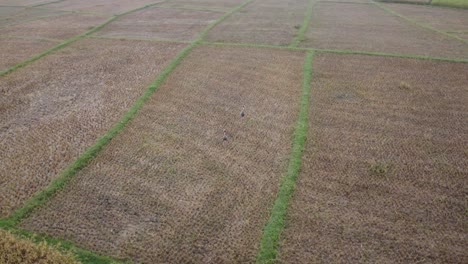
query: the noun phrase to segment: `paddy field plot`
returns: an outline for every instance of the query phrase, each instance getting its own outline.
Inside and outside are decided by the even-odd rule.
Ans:
[[[223,263],[255,261],[259,241],[281,178],[287,167],[292,135],[298,114],[302,87],[304,52],[264,49],[203,46],[195,49],[174,71],[163,85],[142,108],[135,119],[84,169],[75,176],[68,187],[21,224],[24,228],[72,240],[84,247],[103,253],[145,263]],[[223,129],[228,133],[228,142],[223,142]],[[246,109],[244,119],[239,115],[244,104]]]
[[[404,4],[384,4],[384,6],[404,16],[414,20],[418,22],[423,23],[439,30],[446,31],[468,31],[468,18],[467,11],[462,9],[448,8],[429,6],[408,5]]]
[[[0,216],[5,217],[20,206],[36,192],[44,188],[68,165],[89,147],[117,121],[143,92],[161,70],[185,46],[181,44],[155,43],[133,41],[95,40],[88,39],[77,42],[30,65],[0,78],[0,151],[2,162],[0,169],[2,180],[0,187]]]
[[[73,14],[64,14],[62,13],[45,18],[28,21],[12,25],[8,25],[0,28],[0,59],[0,71],[5,70],[35,55],[43,52],[57,45],[67,39],[85,32],[90,29],[104,22],[106,19],[103,17],[91,15]]]
[[[112,0],[113,1],[105,0],[66,0],[55,3],[48,4],[42,7],[49,9],[73,11],[86,12],[98,14],[111,15],[115,15],[123,13],[127,11],[142,7],[146,5],[162,2],[163,0]]]
[[[467,101],[468,65],[441,62],[351,55],[318,55],[314,61],[314,78],[312,85],[310,116],[310,131],[303,159],[303,165],[280,244],[280,258],[282,263],[361,263],[366,261],[376,263],[403,263],[425,261],[436,263],[462,263],[467,261],[466,218],[466,185],[468,162],[466,149],[462,147],[468,144],[468,108]]]
[[[223,13],[218,12],[194,10],[164,8],[152,7],[127,15],[116,21],[108,25],[96,33],[97,36],[119,38],[131,38],[150,39],[165,40],[188,41],[193,41],[203,29],[222,15]]]
[[[199,0],[195,1],[189,0],[171,0],[161,4],[161,6],[173,7],[177,8],[196,9],[202,9],[222,11],[228,11],[238,5],[242,4],[245,1],[241,0]]]
[[[0,0],[0,6],[32,6],[44,4],[49,2],[53,2],[53,0]]]
[[[244,8],[213,29],[208,36],[208,40],[214,42],[226,42],[245,43],[266,44],[287,46],[292,42],[303,22],[309,0],[295,0],[275,1],[261,0],[255,1]]]
[[[419,55],[423,56],[442,57],[464,59],[468,59],[468,44],[430,30],[419,27],[397,16],[386,12],[375,5],[348,4],[320,2],[314,5],[311,22],[305,35],[305,40],[298,46],[329,49],[354,50],[376,52]]]

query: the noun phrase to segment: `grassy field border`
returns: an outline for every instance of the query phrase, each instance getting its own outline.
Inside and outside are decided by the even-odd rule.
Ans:
[[[298,46],[300,42],[304,41],[304,36],[310,24],[312,17],[313,7],[316,3],[315,0],[308,0],[308,3],[304,19],[302,24],[295,37],[289,46],[289,47],[294,48]]]
[[[74,42],[94,33],[113,21],[119,18],[128,14],[142,10],[146,8],[154,6],[165,2],[166,1],[150,4],[131,10],[125,12],[111,17],[104,22],[81,34],[70,38],[55,46],[43,52],[33,56],[32,57],[13,66],[3,71],[0,71],[0,77],[8,74],[33,62],[47,55],[63,48]]]
[[[410,59],[429,60],[446,62],[461,63],[468,63],[468,59],[455,59],[439,57],[413,55],[397,54],[377,52],[373,52],[353,50],[326,49],[309,48],[289,47],[283,46],[269,45],[246,43],[238,43],[216,42],[203,42],[202,45],[223,46],[230,46],[249,47],[258,48],[279,49],[283,49],[295,51],[313,51],[317,53],[322,53],[345,54],[351,54],[373,56],[399,58]]]
[[[38,7],[51,4],[59,3],[64,1],[66,0],[54,0],[56,1],[52,1],[43,3],[30,6],[31,7]]]
[[[264,228],[259,250],[256,259],[256,263],[272,263],[276,260],[278,248],[279,236],[284,228],[287,209],[295,188],[297,178],[300,172],[302,163],[302,155],[304,150],[307,137],[309,108],[310,102],[312,71],[312,67],[314,55],[314,51],[308,51],[305,60],[303,70],[303,78],[301,102],[301,106],[298,120],[296,125],[288,167],[286,175],[282,178],[277,197],[274,203],[270,217]]]
[[[386,7],[380,3],[372,0],[372,3],[381,9],[391,14],[407,21],[412,24],[417,26],[443,35],[460,41],[468,45],[468,41],[459,37],[441,30],[439,30],[425,23],[419,22],[415,20],[400,14],[393,10],[387,7]]]

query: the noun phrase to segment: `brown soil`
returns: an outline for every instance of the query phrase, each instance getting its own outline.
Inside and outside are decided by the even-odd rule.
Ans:
[[[468,10],[451,8],[447,8],[432,6],[420,6],[416,5],[396,4],[385,4],[385,6],[402,15],[420,22],[427,24],[432,27],[441,30],[451,31],[455,30],[459,30],[468,31]]]
[[[89,12],[110,15],[114,15],[126,12],[127,11],[145,6],[146,5],[161,2],[164,0],[120,0],[116,1],[102,0],[65,0],[65,1],[47,5],[45,6],[46,8],[63,10],[76,11]]]
[[[254,2],[233,15],[213,29],[208,36],[208,41],[219,42],[227,42],[250,43],[278,45],[287,45],[291,43],[303,22],[305,11],[307,8],[307,0],[288,0],[286,1],[278,0],[267,2]]]
[[[10,212],[23,204],[31,195],[47,186],[59,173],[110,128],[131,106],[162,69],[184,46],[179,44],[159,44],[151,42],[136,42],[108,40],[93,40],[87,39],[75,43],[12,73],[0,78],[0,156],[2,161],[0,165],[0,217],[7,216]]]
[[[281,240],[280,258],[286,263],[468,263],[467,249],[468,245],[466,223],[468,163],[468,152],[463,146],[468,146],[468,106],[467,102],[468,64],[447,63],[380,57],[341,55],[318,55],[314,61],[314,79],[312,86],[310,117],[310,131],[296,190],[287,218],[287,225]]]
[[[198,11],[177,9],[157,8],[150,8],[130,14],[113,22],[101,30],[96,35],[108,37],[130,37],[137,38],[154,39],[187,41],[194,40],[199,33],[211,22],[219,18],[222,14],[215,12]]]
[[[47,204],[22,223],[23,227],[72,240],[87,248],[144,263],[254,263],[263,227],[269,216],[271,206],[276,196],[280,177],[285,172],[290,150],[293,128],[299,111],[304,53],[281,50],[203,46],[195,49],[175,70],[164,84],[144,106],[132,123],[107,146],[90,165],[79,173],[66,188]],[[227,129],[228,141],[223,143],[223,129]],[[239,115],[243,104],[246,108],[244,119]]]
[[[5,70],[41,52],[58,44],[57,42],[45,40],[22,39],[18,38],[0,38],[0,71]]]
[[[162,6],[172,7],[189,8],[204,8],[212,10],[228,11],[238,5],[242,4],[245,0],[170,0],[170,1],[163,3]]]
[[[35,38],[49,38],[65,40],[66,39],[80,34],[106,21],[106,18],[92,15],[74,14],[65,14],[63,15],[46,18],[39,20],[27,22],[16,25],[0,28],[0,35],[17,36]]]
[[[374,5],[358,5],[323,3],[319,3],[314,6],[311,24],[306,35],[306,40],[299,46],[329,49],[345,49],[376,52],[392,53],[455,58],[468,58],[468,45],[458,40],[450,38],[441,34],[420,28],[398,17],[388,13]]]

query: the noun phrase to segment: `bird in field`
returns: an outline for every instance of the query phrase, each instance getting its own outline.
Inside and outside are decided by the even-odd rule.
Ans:
[[[244,117],[245,115],[245,106],[243,106],[242,109],[241,114],[240,112],[241,117]]]
[[[223,133],[224,133],[223,136],[223,143],[228,141],[228,136],[226,131],[224,128]]]

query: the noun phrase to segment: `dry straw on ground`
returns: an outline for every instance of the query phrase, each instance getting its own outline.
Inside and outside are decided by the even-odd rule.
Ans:
[[[282,1],[277,0],[273,1],[256,1],[241,10],[213,29],[208,36],[208,41],[219,42],[253,43],[260,44],[281,45],[285,46],[291,43],[303,22],[306,8],[307,10],[308,0],[292,0]]]
[[[56,45],[57,45],[57,42],[50,40],[30,39],[16,38],[12,38],[8,37],[4,38],[0,37],[0,72],[9,68],[43,51]]]
[[[170,6],[180,8],[192,8],[196,9],[203,8],[222,11],[228,11],[236,6],[240,5],[245,1],[243,0],[199,0],[195,1],[191,0],[171,0],[162,4],[162,6]]]
[[[461,30],[468,31],[468,14],[467,10],[462,9],[448,8],[432,6],[424,6],[401,4],[385,4],[384,6],[402,15],[428,25],[439,30],[450,31],[457,30]]]
[[[41,242],[37,244],[29,240],[30,239],[19,238],[8,232],[0,229],[0,263],[5,264],[79,264],[72,255],[68,255],[60,252],[55,248],[50,246],[45,242]]]
[[[312,20],[308,30],[305,35],[305,40],[299,45],[302,47],[308,47],[328,49],[341,49],[402,54],[410,54],[423,56],[442,57],[461,59],[468,59],[468,45],[460,41],[438,33],[425,29],[419,27],[394,15],[388,13],[374,5],[327,3],[322,2],[315,5],[313,9]]]
[[[0,28],[0,36],[11,36],[33,38],[48,38],[60,40],[64,40],[82,33],[106,21],[106,18],[94,15],[72,14],[64,14],[59,16],[53,16],[46,18]]]
[[[2,121],[0,129],[0,173],[1,177],[0,192],[0,217],[6,216],[19,206],[33,194],[46,186],[68,165],[110,128],[130,107],[165,66],[183,48],[185,44],[176,44],[133,41],[95,40],[88,39],[77,42],[69,46],[0,79],[0,117]]]
[[[280,178],[285,171],[290,151],[292,132],[298,115],[302,81],[303,52],[275,51],[264,49],[211,47],[203,46],[194,50],[174,71],[163,85],[143,107],[136,118],[98,156],[88,167],[79,172],[67,187],[45,206],[23,222],[23,227],[72,240],[87,248],[115,256],[126,257],[145,263],[209,263],[252,262],[255,258],[263,227],[269,216],[269,209],[275,199]],[[228,141],[223,143],[223,129],[227,129]],[[244,104],[246,116],[242,118],[240,113]]]
[[[217,12],[162,8],[152,7],[127,15],[108,25],[95,34],[99,36],[110,37],[125,37],[149,39],[188,41],[194,41],[198,35],[207,25],[222,15]]]
[[[74,11],[89,12],[106,15],[115,15],[134,9],[147,5],[165,1],[163,0],[120,0],[116,1],[102,0],[78,0],[80,1],[66,0],[68,1],[63,1],[46,5],[45,7],[49,9],[60,10]]]
[[[447,63],[416,60],[350,55],[318,55],[314,61],[314,79],[312,87],[309,136],[295,195],[288,214],[287,227],[283,233],[280,256],[283,263],[413,263],[420,262],[443,263],[466,263],[468,259],[466,221],[466,185],[468,162],[466,149],[462,147],[468,145],[468,105],[466,101],[468,77],[468,64]],[[402,81],[411,89],[400,88]]]

